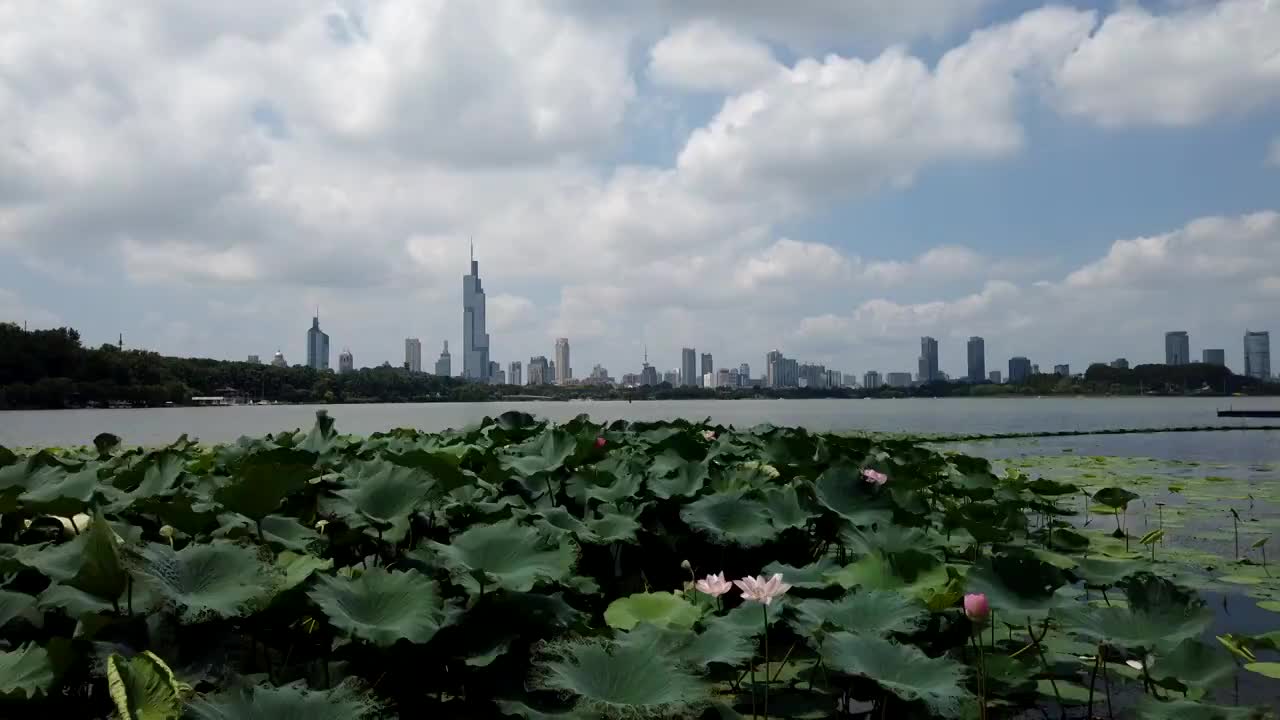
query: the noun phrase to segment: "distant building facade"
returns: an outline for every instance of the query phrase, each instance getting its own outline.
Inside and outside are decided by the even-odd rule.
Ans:
[[[251,364],[262,364],[259,355],[255,354],[250,354],[247,358],[247,362]]]
[[[1265,381],[1270,379],[1271,375],[1269,331],[1263,331],[1255,332],[1246,330],[1244,338],[1244,371],[1246,376],[1256,379]]]
[[[1058,364],[1054,366],[1054,375],[1061,377],[1070,377],[1070,368],[1069,364]]]
[[[663,382],[674,387],[681,385],[681,369],[673,369],[664,373],[662,377]]]
[[[288,367],[287,361],[283,355],[282,351],[276,351],[270,364],[275,367]]]
[[[503,381],[505,378],[505,373],[502,372],[500,364],[496,361],[490,361],[486,376],[490,384],[504,384]]]
[[[701,375],[705,378],[706,375],[714,372],[712,354],[708,353],[702,353],[700,357],[700,369]]]
[[[1033,371],[1033,367],[1031,362],[1028,358],[1021,356],[1010,358],[1008,365],[1008,376],[1010,384],[1015,383],[1024,382],[1029,379]]]
[[[420,339],[415,338],[405,338],[405,366],[411,373],[420,373],[422,370],[422,352]]]
[[[863,388],[869,391],[877,390],[883,385],[880,373],[877,371],[872,370],[864,373],[862,383]]]
[[[1220,366],[1225,367],[1225,349],[1211,349],[1207,348],[1202,350],[1202,363],[1209,365]]]
[[[918,360],[918,373],[920,382],[925,383],[931,382],[941,379],[939,373],[938,341],[930,336],[921,337],[921,353]]]
[[[1002,372],[998,370],[994,370],[989,372],[988,377],[989,382],[996,385],[1000,385],[1002,382]]]
[[[448,340],[443,341],[443,348],[435,364],[435,375],[440,376],[447,377],[451,376],[451,357],[448,346]]]
[[[568,384],[572,378],[572,370],[570,358],[570,346],[568,338],[558,338],[555,343],[555,353],[556,375],[555,379],[558,384]]]
[[[1170,331],[1165,334],[1165,364],[1171,366],[1187,365],[1190,361],[1189,336],[1186,331]]]
[[[528,385],[542,385],[551,384],[552,379],[549,373],[549,366],[548,359],[544,356],[535,356],[530,359],[528,367]]]
[[[899,388],[909,388],[912,384],[912,374],[909,372],[891,372],[886,375],[886,384],[892,387]]]
[[[681,354],[681,384],[685,386],[696,386],[699,384],[697,380],[697,361],[696,350],[693,348],[683,348]]]
[[[348,348],[344,348],[342,352],[339,354],[338,361],[339,365],[338,372],[341,374],[345,374],[354,372],[354,361],[352,353]]]
[[[969,338],[967,346],[968,378],[972,383],[980,383],[986,378],[985,361],[985,342],[983,337],[974,336]]]
[[[1125,358],[1117,358],[1111,362],[1110,367],[1114,369],[1120,369],[1125,370],[1130,369],[1130,362]]]
[[[522,363],[519,361],[511,361],[509,365],[507,376],[507,380],[508,384],[519,386],[523,384],[523,376]]]
[[[313,317],[312,327],[307,332],[307,367],[319,370],[326,370],[330,369],[329,354],[329,336],[320,329],[318,315]]]

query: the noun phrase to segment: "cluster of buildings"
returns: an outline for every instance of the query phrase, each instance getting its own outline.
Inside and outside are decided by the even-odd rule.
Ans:
[[[763,374],[752,378],[749,364],[716,368],[711,353],[698,353],[695,348],[682,348],[679,367],[661,372],[649,363],[647,349],[639,373],[626,373],[617,381],[598,363],[586,377],[574,378],[569,338],[556,338],[552,358],[541,355],[529,358],[527,368],[519,361],[511,361],[505,369],[490,356],[490,337],[486,330],[486,297],[473,252],[463,286],[462,378],[473,382],[518,385],[591,385],[654,386],[665,383],[674,387],[729,388],[806,388],[823,389],[860,386],[855,375],[786,357],[778,349],[766,353]],[[952,379],[940,369],[938,340],[927,336],[921,338],[916,373],[867,371],[861,378],[861,387],[872,391],[886,386],[902,388]],[[1023,355],[1009,358],[1006,376],[999,370],[987,371],[985,339],[974,335],[967,340],[967,373],[960,381],[974,383],[1020,383],[1041,372],[1039,366]],[[1269,332],[1246,331],[1244,337],[1244,375],[1262,380],[1271,380]],[[320,329],[318,309],[306,337],[307,366],[319,370],[329,370],[329,336]],[[1165,364],[1182,365],[1191,363],[1190,340],[1187,331],[1171,331],[1165,334]],[[422,342],[416,337],[404,341],[404,369],[412,373],[422,373]],[[450,376],[454,373],[447,339],[432,369],[436,375]],[[1206,364],[1225,366],[1225,350],[1205,347],[1199,360]],[[338,373],[353,372],[354,358],[348,348],[338,354]],[[1071,377],[1069,364],[1053,365],[1053,375]],[[270,362],[275,366],[288,366],[279,350]],[[1111,362],[1110,367],[1128,369],[1128,361],[1121,357]],[[260,362],[258,355],[249,355],[249,362]]]

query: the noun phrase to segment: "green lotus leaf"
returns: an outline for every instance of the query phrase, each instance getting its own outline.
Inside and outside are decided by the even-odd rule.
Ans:
[[[866,554],[878,551],[888,555],[915,553],[933,556],[940,556],[939,537],[918,528],[906,527],[894,524],[882,524],[875,529],[850,527],[841,532],[841,539],[851,552],[858,554]]]
[[[635,594],[615,600],[609,605],[604,614],[605,621],[609,626],[623,630],[630,630],[640,623],[648,623],[664,627],[691,627],[701,618],[701,611],[683,596],[668,592],[652,592]]]
[[[1274,679],[1280,679],[1280,662],[1256,662],[1245,664],[1244,668],[1249,671]]]
[[[816,497],[821,504],[855,525],[887,524],[892,518],[892,508],[886,497],[877,493],[873,486],[865,481],[858,467],[846,464],[834,465],[823,472],[817,479],[814,486]]]
[[[918,629],[927,615],[925,607],[917,601],[898,592],[871,590],[864,590],[850,593],[837,600],[806,599],[795,605],[795,616],[790,623],[802,637],[813,637],[818,630],[832,628],[861,635],[884,636],[893,633],[908,633]]]
[[[1050,497],[1073,494],[1080,492],[1079,486],[1071,483],[1066,483],[1044,478],[1038,478],[1027,483],[1026,488],[1033,493],[1045,497]]]
[[[764,500],[768,509],[770,520],[777,529],[800,528],[804,527],[812,516],[801,504],[796,488],[790,484],[782,487],[766,489],[764,493]]]
[[[777,562],[773,562],[763,567],[760,574],[766,577],[770,577],[774,574],[782,574],[785,582],[797,588],[811,589],[824,588],[833,583],[827,575],[841,568],[834,559],[826,556],[809,565],[799,568]]]
[[[54,477],[45,479],[37,485],[32,486],[17,498],[29,511],[46,513],[61,516],[69,516],[85,511],[100,488],[99,471],[101,466],[97,463],[89,463],[77,470],[57,473]]]
[[[1265,720],[1269,715],[1261,709],[1225,707],[1181,699],[1161,700],[1142,695],[1137,704],[1136,711],[1136,720]]]
[[[576,560],[576,553],[572,545],[562,538],[557,541],[546,540],[536,529],[518,525],[512,520],[488,525],[477,525],[454,537],[449,544],[429,543],[435,552],[453,571],[455,580],[473,594],[480,592],[480,583],[473,573],[483,572],[486,586],[493,584],[510,591],[527,592],[538,582],[563,582],[572,574]]]
[[[606,471],[605,467],[606,463],[601,463],[593,468],[583,468],[570,477],[566,484],[566,492],[572,497],[583,503],[590,499],[606,502],[613,502],[633,497],[639,493],[644,477],[641,471],[623,467],[614,472]]]
[[[1081,558],[1076,560],[1076,567],[1071,571],[1080,577],[1088,584],[1101,587],[1113,585],[1143,568],[1146,564],[1135,561],[1115,560],[1096,558]]]
[[[415,644],[425,644],[433,638],[444,622],[442,599],[434,582],[415,570],[389,572],[382,568],[370,568],[355,578],[320,576],[318,584],[308,595],[321,609],[335,627],[381,647],[389,647],[402,640]]]
[[[188,688],[177,679],[170,668],[158,657],[150,652],[143,652],[127,660],[118,654],[112,654],[107,661],[108,690],[117,711],[117,720],[175,720],[182,716],[184,706],[183,695]]]
[[[315,573],[332,569],[334,560],[321,558],[313,555],[295,553],[287,550],[280,553],[276,558],[275,564],[277,571],[283,575],[283,579],[278,583],[278,591],[283,592],[289,590],[303,583]]]
[[[694,496],[701,490],[709,478],[709,471],[706,462],[687,461],[669,451],[657,459],[651,467],[648,480],[648,487],[655,496],[666,499],[677,496]],[[668,460],[674,458],[673,462]]]
[[[921,554],[898,556],[895,560],[878,553],[873,553],[862,557],[853,563],[832,572],[829,577],[832,582],[847,589],[857,587],[868,589],[897,590],[921,599],[926,599],[945,589],[951,581],[947,566]],[[899,560],[911,560],[921,558],[930,562],[899,562]]]
[[[339,436],[334,427],[336,421],[324,410],[317,410],[316,415],[316,422],[299,447],[303,450],[311,452],[317,455],[323,455],[336,447]]]
[[[1161,686],[1180,692],[1186,691],[1189,686],[1209,688],[1231,676],[1237,668],[1230,655],[1217,648],[1193,639],[1186,639],[1169,653],[1159,655],[1149,669],[1149,676]]]
[[[1062,570],[1031,555],[1021,555],[986,557],[967,574],[965,592],[985,594],[991,607],[1002,621],[1016,625],[1025,625],[1030,619],[1039,619],[1062,602],[1057,590],[1067,582]]]
[[[197,720],[360,720],[382,716],[382,708],[370,699],[359,696],[344,686],[325,691],[308,690],[301,681],[282,687],[258,687],[226,691],[196,700],[189,707],[190,714]]]
[[[60,609],[70,618],[80,619],[87,615],[95,615],[103,613],[114,612],[115,606],[112,602],[98,597],[68,585],[58,584],[52,584],[41,593],[37,601],[38,606],[41,610]]]
[[[538,521],[536,523],[538,527],[551,533],[566,533],[578,540],[594,539],[594,535],[583,522],[561,505],[537,510]],[[522,519],[526,513],[516,513],[517,519]]]
[[[902,645],[877,637],[840,632],[827,636],[822,643],[822,657],[829,667],[841,673],[869,678],[886,690],[909,702],[921,701],[934,713],[945,718],[960,717],[965,706],[973,704],[974,698],[964,689],[965,677],[965,666],[949,658],[930,658],[914,646]]]
[[[699,669],[704,669],[711,663],[737,665],[750,659],[755,651],[755,641],[751,633],[737,629],[727,623],[711,624],[701,632],[694,632],[690,629],[674,627],[663,627],[648,623],[641,623],[617,639],[620,644],[639,647],[646,646],[654,647],[659,653],[672,656],[684,664]]]
[[[100,512],[95,514],[88,530],[67,542],[50,546],[25,546],[18,552],[19,561],[39,571],[55,582],[67,584],[108,601],[118,598],[125,591],[128,576],[121,562],[117,539],[109,524]]]
[[[539,674],[537,683],[541,688],[566,693],[575,700],[574,710],[592,717],[690,717],[709,700],[709,690],[699,679],[682,669],[677,658],[661,653],[652,645],[608,644],[596,641],[574,641],[554,646],[549,650],[549,657],[538,664]]]
[[[15,618],[23,616],[31,616],[36,607],[36,598],[30,595],[0,589],[0,628]]]
[[[213,494],[213,499],[227,509],[256,520],[275,512],[284,498],[305,487],[307,480],[321,473],[315,466],[316,458],[315,453],[288,448],[277,448],[246,456],[235,468],[230,482],[216,489]]]
[[[760,502],[745,498],[743,490],[709,495],[685,506],[681,512],[681,517],[690,527],[700,531],[716,543],[723,545],[757,546],[774,538],[778,531],[769,521],[768,508]]]
[[[320,542],[320,535],[314,530],[304,526],[292,517],[281,515],[269,515],[261,519],[260,525],[264,541],[297,552],[305,552],[314,544]],[[228,513],[219,517],[220,529],[214,533],[215,537],[239,538],[244,537],[257,538],[258,525],[249,518],[233,513]]]
[[[108,456],[111,452],[120,446],[122,441],[120,437],[110,433],[101,433],[93,438],[93,444],[100,457]]]
[[[1094,501],[1109,508],[1120,510],[1127,508],[1128,503],[1139,498],[1139,495],[1119,487],[1108,487],[1095,492],[1092,497]]]
[[[352,528],[370,527],[386,541],[395,544],[402,542],[407,535],[410,516],[422,506],[433,489],[432,477],[421,471],[379,460],[364,464],[350,482],[351,486],[338,491],[333,508]]]
[[[500,460],[502,467],[513,470],[526,477],[539,473],[557,470],[573,455],[577,448],[577,440],[573,435],[563,429],[552,427],[524,444],[509,447],[507,453]]]
[[[210,616],[225,618],[241,616],[264,600],[273,592],[277,579],[272,570],[264,565],[253,550],[226,542],[192,544],[176,551],[168,545],[150,543],[140,551],[140,560],[134,568],[134,576],[139,583],[152,590],[161,599],[175,607],[184,623],[198,622]]]
[[[1107,607],[1099,608],[1083,605],[1073,605],[1055,609],[1054,614],[1067,629],[1095,640],[1122,647],[1148,649],[1172,646],[1182,640],[1199,636],[1213,621],[1213,613],[1195,596],[1179,589],[1169,581],[1147,573],[1141,573],[1125,581],[1125,593],[1129,607]]]
[[[187,459],[184,455],[175,451],[166,449],[149,453],[144,456],[125,471],[116,473],[111,479],[112,486],[127,493],[121,505],[121,509],[134,501],[169,494],[177,488],[185,470]]]
[[[0,651],[0,697],[14,696],[32,699],[48,691],[54,680],[54,673],[49,655],[45,649],[34,644],[28,644],[11,651]]]
[[[637,539],[637,533],[641,526],[637,519],[632,515],[613,512],[603,509],[600,516],[594,519],[587,521],[586,525],[594,541],[600,543],[634,543]]]
[[[532,707],[521,701],[501,699],[495,699],[494,702],[498,707],[499,712],[506,716],[513,716],[523,718],[527,720],[593,720],[593,715],[577,711],[557,712],[545,712]]]

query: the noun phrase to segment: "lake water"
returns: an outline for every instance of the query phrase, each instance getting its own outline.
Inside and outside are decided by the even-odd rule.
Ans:
[[[25,446],[87,444],[101,431],[119,435],[129,444],[152,445],[168,443],[182,433],[205,442],[226,442],[237,438],[312,426],[316,410],[326,406],[341,432],[366,434],[402,426],[430,431],[464,427],[512,409],[563,422],[585,412],[597,421],[628,420],[705,419],[742,428],[767,423],[827,431],[861,430],[931,434],[952,433],[988,433],[1232,425],[1275,425],[1275,419],[1217,419],[1217,408],[1280,408],[1280,398],[1052,398],[969,399],[660,401],[461,403],[220,407],[111,410],[22,411],[0,412],[0,445]]]

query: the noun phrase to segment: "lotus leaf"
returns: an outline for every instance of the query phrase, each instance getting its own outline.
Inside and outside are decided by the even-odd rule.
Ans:
[[[864,479],[859,468],[849,465],[834,465],[823,472],[816,480],[814,488],[818,502],[855,525],[864,526],[887,523],[892,517],[892,508],[883,496],[879,496]]]
[[[860,635],[883,636],[893,633],[909,633],[920,627],[926,615],[926,609],[919,602],[898,592],[871,590],[863,590],[850,593],[835,601],[808,599],[795,605],[795,617],[792,623],[797,632],[805,637],[813,637],[817,631],[827,628],[849,632]]]
[[[140,551],[140,560],[133,569],[135,578],[177,609],[184,622],[197,622],[210,616],[226,618],[244,615],[258,602],[270,595],[277,580],[272,571],[262,564],[253,550],[226,542],[193,544],[176,551],[168,545],[150,544]]]
[[[1200,600],[1182,591],[1165,579],[1143,572],[1126,580],[1125,591],[1128,607],[1095,607],[1076,605],[1055,608],[1055,616],[1070,630],[1095,640],[1123,647],[1152,649],[1172,646],[1185,639],[1199,636],[1212,623],[1213,615]]]
[[[107,673],[109,693],[115,706],[119,720],[175,720],[182,716],[184,706],[183,697],[188,688],[176,678],[170,668],[158,657],[150,652],[144,652],[127,659],[113,653],[107,660]]]
[[[380,568],[371,568],[354,578],[320,576],[317,586],[308,595],[321,609],[335,627],[381,647],[389,647],[402,640],[415,644],[424,644],[430,641],[444,623],[442,601],[435,583],[415,570],[390,571]]]
[[[323,691],[308,690],[300,682],[282,687],[256,687],[224,692],[194,701],[189,708],[195,720],[360,720],[382,716],[381,708],[371,700],[359,696],[344,687]]]
[[[33,644],[28,644],[11,651],[0,651],[0,696],[12,696],[34,698],[48,691],[54,680],[54,674],[47,651],[43,648]]]
[[[430,476],[420,471],[383,461],[365,463],[348,487],[338,491],[334,509],[352,528],[373,528],[372,533],[393,544],[401,543],[407,535],[410,515],[420,508],[433,489]]]
[[[36,599],[29,595],[0,589],[0,629],[14,618],[29,615],[36,606]]]
[[[524,592],[532,589],[537,582],[562,582],[573,572],[576,556],[574,548],[562,539],[554,541],[545,538],[535,529],[508,521],[489,525],[477,525],[453,538],[449,544],[429,543],[437,554],[454,572],[454,579],[472,593],[479,593],[482,585],[473,573],[483,573],[485,585],[495,585],[511,591]]]
[[[709,702],[708,688],[694,676],[681,669],[677,658],[660,653],[651,645],[608,644],[596,641],[572,641],[550,648],[550,657],[540,663],[539,686],[566,693],[576,699],[575,710],[597,717],[684,717]]]
[[[939,716],[950,718],[960,717],[964,707],[975,701],[964,688],[965,666],[946,658],[930,658],[913,646],[901,645],[881,638],[844,632],[827,635],[822,644],[822,658],[833,670],[846,674],[867,677],[888,691],[907,701],[921,701]]]
[[[216,489],[212,498],[227,509],[257,520],[276,511],[285,497],[301,489],[309,479],[321,473],[315,467],[315,453],[287,448],[277,448],[248,456],[236,466],[230,482]]]
[[[744,497],[743,491],[708,495],[685,506],[680,516],[689,526],[706,534],[713,542],[723,545],[757,546],[775,537],[778,531],[769,521],[768,508],[761,503]]]
[[[18,553],[18,559],[56,582],[67,584],[107,601],[118,599],[126,588],[128,576],[121,562],[117,539],[102,514],[97,513],[88,530],[68,542],[51,546],[26,546]]]
[[[1056,591],[1066,583],[1062,570],[1031,555],[987,557],[967,574],[966,593],[985,593],[991,606],[1004,621],[1016,625],[1024,625],[1031,619],[1037,619],[1062,602]]]
[[[648,484],[654,495],[663,499],[679,496],[694,496],[700,491],[709,478],[708,468],[705,462],[686,461],[672,454],[661,456],[651,469]],[[672,457],[676,458],[670,467],[661,461]]]
[[[668,592],[652,592],[635,594],[615,600],[609,605],[604,614],[605,621],[612,627],[623,630],[630,630],[640,623],[648,623],[664,627],[692,627],[701,616],[701,611],[682,596]]]

